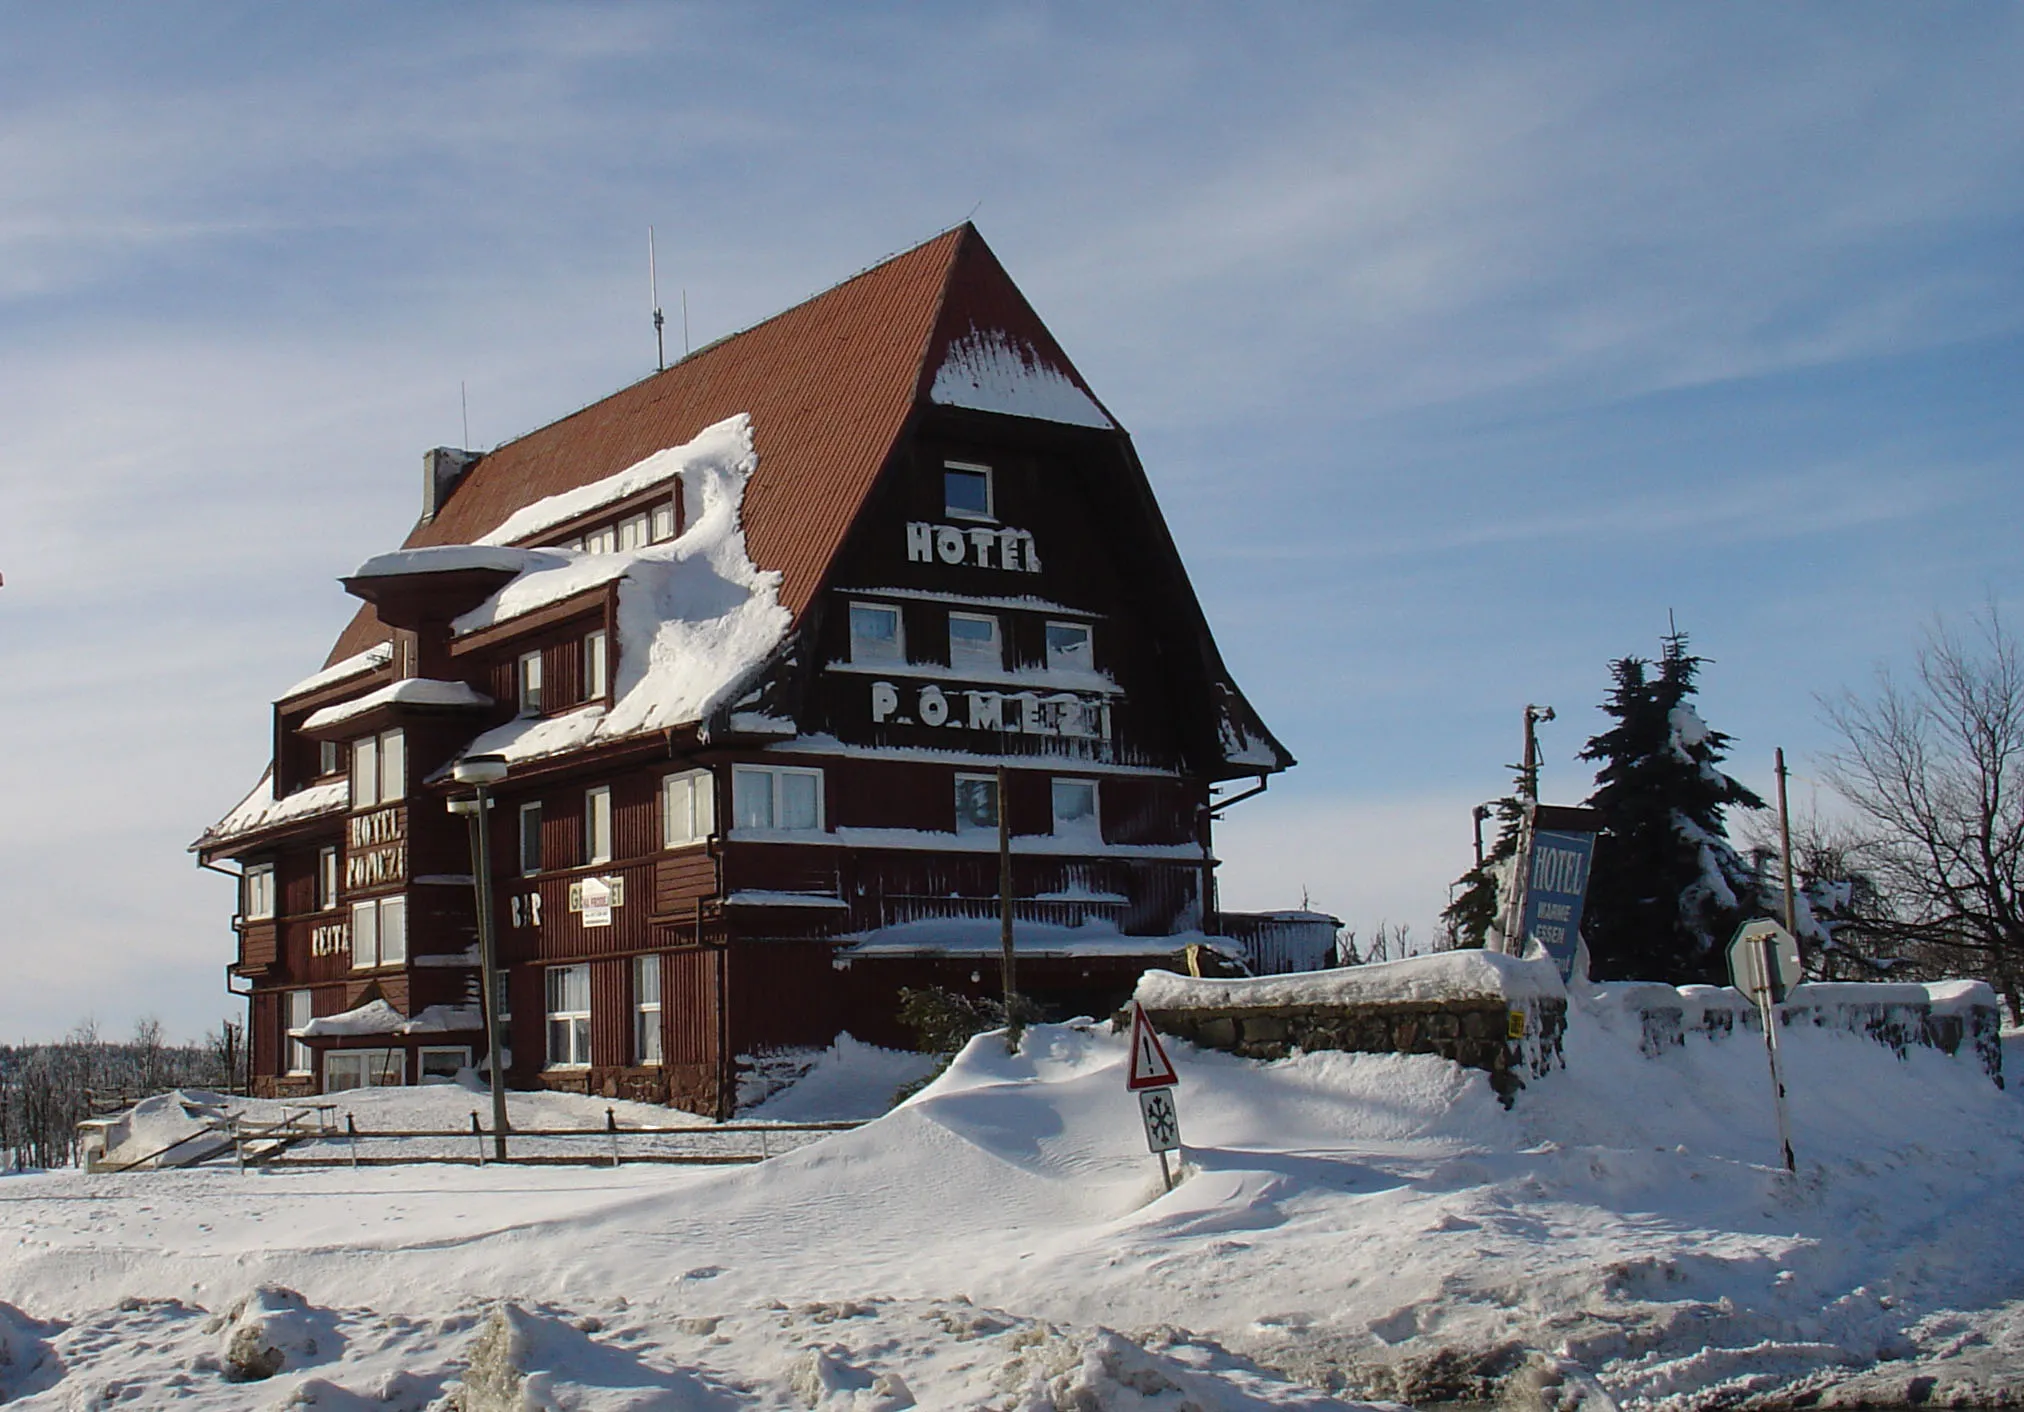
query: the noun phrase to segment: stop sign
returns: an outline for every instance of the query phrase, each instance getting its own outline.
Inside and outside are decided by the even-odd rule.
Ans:
[[[1733,985],[1761,1007],[1782,1002],[1788,990],[1803,978],[1797,940],[1781,924],[1769,919],[1754,919],[1739,927],[1728,949],[1728,958]]]

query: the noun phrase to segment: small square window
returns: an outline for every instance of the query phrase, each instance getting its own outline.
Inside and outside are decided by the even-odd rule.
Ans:
[[[1093,671],[1092,631],[1087,625],[1056,622],[1046,624],[1047,666],[1051,669]]]
[[[993,501],[991,468],[981,465],[947,461],[944,468],[945,513],[952,518],[990,520],[995,518]]]
[[[1073,835],[1093,837],[1098,833],[1097,788],[1095,781],[1074,779],[1054,779],[1051,787],[1053,831],[1056,836]]]
[[[419,1081],[424,1084],[454,1082],[462,1070],[471,1067],[472,1051],[468,1046],[432,1046],[419,1048]]]
[[[950,612],[949,617],[949,662],[952,670],[973,670],[998,671],[1004,668],[999,619],[995,616]]]
[[[319,776],[328,776],[338,773],[342,767],[339,742],[331,740],[318,741]]]
[[[622,551],[629,551],[643,547],[649,542],[650,530],[650,518],[645,512],[622,520],[618,527],[618,548]]]
[[[872,604],[852,603],[849,612],[850,638],[850,660],[854,663],[899,663],[905,660],[901,613],[896,607]]]
[[[275,865],[270,862],[247,867],[242,874],[242,917],[248,921],[270,919],[276,915],[277,894]]]
[[[676,518],[674,505],[671,500],[654,506],[651,512],[651,540],[656,543],[673,539],[676,533]]]
[[[996,776],[957,775],[955,781],[956,832],[961,833],[987,831],[995,833],[999,826],[999,809]]]
[[[708,771],[692,771],[663,777],[663,839],[665,847],[678,847],[706,840],[715,831],[713,778]]]
[[[586,533],[584,540],[585,551],[590,554],[610,554],[617,551],[617,532],[615,527],[608,526]]]

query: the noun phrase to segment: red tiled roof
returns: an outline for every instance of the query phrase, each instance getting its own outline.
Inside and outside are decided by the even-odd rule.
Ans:
[[[742,513],[748,549],[757,565],[783,573],[780,600],[797,617],[806,608],[949,343],[975,326],[1010,333],[1085,389],[1083,382],[973,227],[966,224],[886,261],[771,319],[696,352],[672,367],[487,454],[468,474],[433,521],[417,525],[403,547],[472,542],[528,503],[604,478],[739,412],[750,413],[758,467],[745,493]],[[327,660],[337,662],[389,636],[368,605],[342,634]]]

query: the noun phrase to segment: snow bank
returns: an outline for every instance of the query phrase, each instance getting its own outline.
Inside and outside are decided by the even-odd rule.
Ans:
[[[482,1015],[478,1006],[428,1006],[411,1020],[383,999],[375,999],[349,1011],[314,1018],[297,1032],[305,1038],[328,1037],[349,1037],[392,1034],[430,1033],[483,1029]]]
[[[173,1167],[226,1150],[232,1144],[225,1130],[228,1114],[224,1102],[211,1094],[177,1090],[148,1097],[131,1109],[103,1124],[104,1148],[97,1158],[97,1166],[113,1170],[134,1166]]]
[[[951,343],[935,376],[928,398],[934,403],[1106,430],[1115,429],[1115,424],[1066,373],[1042,359],[1036,350],[1001,331],[972,328],[964,337]]]
[[[516,720],[479,736],[468,753],[497,752],[516,762],[703,720],[736,695],[785,638],[791,617],[777,599],[779,574],[758,569],[748,554],[740,519],[742,496],[756,465],[749,418],[741,415],[711,427],[691,442],[648,459],[679,471],[694,490],[700,507],[682,534],[671,542],[606,556],[541,551],[552,562],[533,566],[452,625],[465,634],[610,581],[616,583],[618,653],[612,705],[595,705],[553,718]]]
[[[1163,971],[1149,971],[1142,977],[1134,998],[1148,1010],[1184,1010],[1315,1005],[1363,1005],[1435,1002],[1490,998],[1514,1001],[1564,997],[1565,992],[1551,962],[1529,961],[1481,950],[1463,950],[1406,958],[1402,960],[1273,977],[1217,979],[1186,977]]]
[[[317,730],[351,720],[383,705],[400,704],[451,707],[488,707],[494,704],[491,697],[462,681],[447,681],[424,678],[406,678],[351,700],[323,708],[311,714],[303,723],[305,730]]]

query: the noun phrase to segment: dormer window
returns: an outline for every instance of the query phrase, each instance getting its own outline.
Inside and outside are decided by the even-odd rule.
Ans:
[[[541,715],[543,708],[543,682],[542,655],[538,650],[522,654],[518,659],[516,673],[518,713],[524,717]]]
[[[617,548],[622,551],[634,550],[645,546],[650,540],[650,516],[643,512],[622,520],[617,527],[618,541]]]
[[[676,519],[675,506],[671,500],[653,506],[651,513],[651,539],[656,543],[673,539],[676,534]]]
[[[950,461],[944,464],[944,510],[949,518],[979,520],[995,520],[995,515],[991,468],[985,465]]]
[[[588,532],[584,538],[584,551],[591,554],[609,554],[617,551],[617,531],[615,527],[607,526]]]

